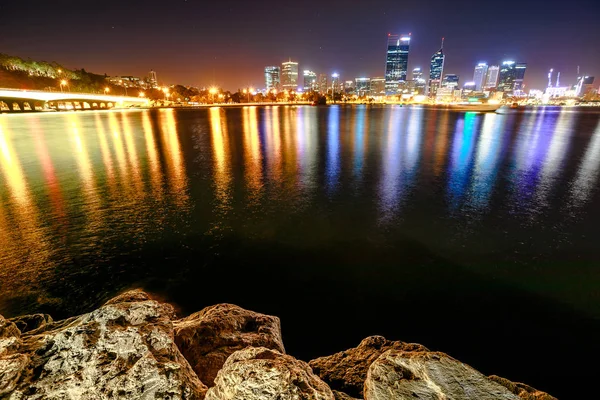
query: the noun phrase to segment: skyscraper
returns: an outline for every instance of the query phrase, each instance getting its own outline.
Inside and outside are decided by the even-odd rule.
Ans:
[[[408,62],[408,58],[410,43],[410,34],[401,36],[388,34],[387,51],[386,62],[385,79],[386,95],[395,95],[399,93],[401,84],[405,82],[407,77]]]
[[[455,74],[446,74],[443,79],[442,82],[441,86],[444,87],[448,88],[452,88],[454,89],[458,87],[459,83],[459,76]]]
[[[499,74],[500,67],[498,66],[489,66],[485,83],[485,89],[489,89],[496,88],[497,86]]]
[[[517,92],[518,91],[522,91],[524,87],[523,83],[527,65],[526,63],[517,63],[515,67],[515,81],[513,89],[513,91]],[[560,72],[559,75],[560,77]],[[558,78],[557,81],[558,83]]]
[[[385,96],[385,78],[383,77],[373,77],[375,78],[371,78],[371,91],[370,95],[379,97],[380,96]]]
[[[473,81],[475,84],[475,90],[477,91],[481,91],[484,87],[485,82],[487,75],[488,70],[488,66],[486,62],[482,62],[477,64],[474,71]]]
[[[279,89],[280,85],[280,67],[276,66],[267,66],[264,71],[265,75],[265,87],[267,91],[275,89]]]
[[[318,91],[318,86],[317,76],[315,72],[308,70],[304,70],[303,75],[303,84],[304,82],[303,88],[304,92],[314,91]]]
[[[331,77],[331,94],[337,93],[341,92],[341,89],[343,89],[343,85],[341,88],[340,84],[340,80],[339,75],[338,73],[333,73]]]
[[[282,63],[281,72],[281,85],[284,90],[297,90],[298,86],[298,63],[290,60],[290,61]]]
[[[443,73],[444,64],[445,56],[443,50],[444,39],[442,37],[442,41],[441,48],[435,53],[434,53],[431,59],[430,69],[429,84],[429,90],[428,92],[430,96],[435,97],[437,90],[440,86]]]
[[[319,74],[318,82],[319,88],[320,89],[318,89],[321,94],[326,94],[327,92],[328,84],[327,75],[325,74]]]
[[[157,88],[158,86],[157,76],[155,71],[151,70],[149,73],[148,78],[148,86],[151,88]]]
[[[526,63],[517,63],[513,61],[504,61],[501,66],[499,76],[498,90],[511,95],[516,91],[522,90],[524,77],[526,69]]]
[[[423,73],[420,67],[417,67],[413,69],[412,74],[412,79],[416,81],[417,80],[421,78],[422,78]]]
[[[360,97],[366,96],[370,94],[371,86],[371,79],[369,78],[355,78],[355,90],[356,94]]]

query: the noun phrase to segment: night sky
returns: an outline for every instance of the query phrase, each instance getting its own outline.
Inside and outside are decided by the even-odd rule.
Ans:
[[[583,73],[600,78],[600,0],[448,1],[405,1],[371,0],[367,2],[331,1],[261,1],[139,0],[17,1],[2,0],[0,4],[0,52],[38,60],[56,61],[70,68],[81,68],[101,74],[145,76],[150,69],[156,69],[160,83],[201,86],[218,85],[230,90],[248,86],[264,87],[263,70],[265,65],[278,64],[290,57],[300,63],[300,70],[308,69],[329,74],[339,72],[344,80],[362,76],[383,76],[387,33],[413,33],[408,70],[420,66],[428,72],[429,58],[439,47],[441,37],[445,37],[446,65],[444,72],[460,74],[461,84],[472,79],[474,64],[480,61],[496,64],[505,58],[527,63],[526,88],[545,88],[548,68],[560,71],[562,85],[574,83],[579,64]]]

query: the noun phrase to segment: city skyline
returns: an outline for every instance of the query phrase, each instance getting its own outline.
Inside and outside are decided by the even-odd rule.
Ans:
[[[164,6],[155,1],[122,3],[114,0],[106,0],[101,7],[91,7],[70,1],[61,0],[50,4],[40,2],[34,8],[12,3],[0,5],[0,22],[7,31],[19,31],[19,35],[4,35],[0,40],[1,51],[26,58],[60,62],[72,68],[81,68],[101,74],[146,76],[149,70],[157,71],[162,82],[198,86],[218,85],[230,90],[248,86],[261,87],[264,81],[264,66],[279,64],[290,57],[299,62],[299,69],[328,74],[336,72],[344,79],[383,76],[385,72],[385,45],[382,38],[390,32],[412,32],[408,72],[417,67],[428,70],[429,59],[439,46],[440,37],[445,37],[445,72],[461,76],[461,81],[469,81],[475,64],[482,61],[499,66],[505,59],[527,62],[526,88],[544,88],[548,69],[560,70],[562,83],[575,83],[578,65],[583,75],[600,76],[600,55],[587,49],[594,48],[600,30],[590,12],[581,14],[577,24],[568,24],[559,8],[551,7],[553,3],[524,2],[517,15],[496,6],[494,18],[474,18],[474,11],[468,7],[450,22],[442,16],[460,5],[434,1],[436,7],[414,5],[399,6],[375,0],[369,7],[372,12],[366,22],[346,29],[343,16],[350,12],[337,1],[321,3],[309,1],[300,9],[281,4],[272,7],[265,13],[259,2],[250,4],[239,2],[201,6],[188,1],[176,2],[163,13]],[[503,29],[503,14],[511,15],[513,29]],[[583,9],[594,4],[586,0],[575,0]],[[243,69],[235,60],[241,52],[244,57]],[[284,11],[293,18],[277,18]],[[434,14],[427,12],[431,7],[439,11]]]

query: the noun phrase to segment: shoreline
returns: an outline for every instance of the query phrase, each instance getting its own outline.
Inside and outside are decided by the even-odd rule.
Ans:
[[[304,362],[286,353],[282,337],[281,322],[278,317],[258,313],[230,304],[217,304],[180,318],[172,305],[159,301],[144,291],[137,289],[121,293],[91,312],[59,321],[46,314],[35,314],[6,319],[0,316],[0,394],[9,398],[35,398],[60,394],[73,399],[98,397],[157,398],[224,400],[243,398],[247,400],[299,398],[321,400],[380,400],[404,398],[440,398],[526,400],[557,400],[552,396],[521,383],[516,383],[494,375],[486,376],[469,366],[439,351],[433,351],[420,344],[388,340],[381,336],[371,336],[364,339],[354,348]]]

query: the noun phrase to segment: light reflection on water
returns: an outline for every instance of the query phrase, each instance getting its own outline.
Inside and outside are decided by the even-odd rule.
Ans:
[[[30,276],[79,261],[83,253],[89,265],[96,259],[109,260],[122,249],[166,242],[183,242],[188,237],[232,234],[257,235],[309,245],[324,240],[354,240],[358,238],[393,243],[399,236],[418,236],[427,246],[440,252],[449,249],[439,243],[447,242],[466,249],[482,237],[496,235],[501,228],[508,240],[497,248],[509,248],[542,231],[546,235],[565,235],[545,227],[544,221],[554,220],[553,225],[585,235],[598,214],[593,206],[600,173],[600,124],[595,116],[540,111],[514,115],[452,113],[415,108],[334,106],[325,108],[277,106],[209,109],[196,111],[122,111],[10,116],[0,117],[0,288],[3,293],[31,290]],[[456,230],[471,221],[479,224],[455,237]],[[572,216],[587,222],[586,226],[568,226]],[[551,252],[538,243],[537,253]],[[571,251],[579,245],[570,240]],[[531,223],[523,225],[524,214]]]

